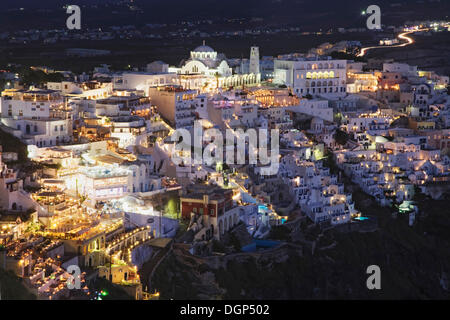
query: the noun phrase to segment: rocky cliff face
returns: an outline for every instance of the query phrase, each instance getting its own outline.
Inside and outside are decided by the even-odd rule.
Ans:
[[[369,198],[363,211],[378,217],[378,228],[373,232],[349,232],[343,233],[332,229],[324,232],[300,222],[296,225],[284,228],[272,234],[282,237],[287,243],[277,248],[255,253],[234,253],[221,256],[212,256],[200,258],[190,255],[186,249],[178,247],[157,271],[153,279],[155,287],[161,291],[163,298],[186,299],[396,299],[450,299],[449,283],[450,265],[450,214],[447,195],[445,200],[440,201],[425,199],[419,204],[422,214],[413,227],[409,227],[407,216],[398,215],[396,219],[392,218],[391,209],[378,208]],[[369,276],[366,272],[369,265],[379,265],[381,272],[381,290],[368,290],[366,283]],[[356,200],[360,197],[354,193]]]
[[[152,256],[154,252],[152,251],[154,251],[152,247],[147,245],[142,245],[135,248],[132,252],[132,263],[137,266],[138,270],[140,270],[141,269],[143,264],[149,260]]]

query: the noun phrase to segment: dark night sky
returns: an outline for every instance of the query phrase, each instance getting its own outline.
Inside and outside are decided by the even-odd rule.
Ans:
[[[423,19],[427,17],[444,19],[450,12],[450,1],[446,0],[437,1],[425,0],[283,0],[134,0],[135,4],[142,9],[143,13],[132,12],[124,5],[118,6],[118,4],[132,1],[103,0],[1,0],[2,4],[0,11],[0,27],[14,26],[19,28],[28,26],[35,27],[39,25],[51,25],[56,18],[54,14],[45,13],[43,9],[57,9],[63,14],[62,6],[66,4],[90,5],[95,4],[117,4],[107,8],[97,9],[89,8],[82,11],[86,22],[92,26],[120,24],[171,22],[187,19],[218,17],[240,18],[263,17],[267,23],[286,23],[300,25],[319,25],[325,28],[357,25],[361,24],[360,12],[372,4],[378,4],[381,8],[385,24],[400,24],[407,19]],[[113,16],[110,14],[112,10],[120,12],[120,15]],[[22,11],[10,11],[21,7],[26,9]],[[400,4],[400,6],[391,6],[394,4]]]

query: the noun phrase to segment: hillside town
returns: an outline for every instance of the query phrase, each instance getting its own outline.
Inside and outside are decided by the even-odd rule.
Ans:
[[[264,47],[248,46],[248,57],[230,58],[210,47],[206,38],[190,49],[178,66],[160,60],[151,62],[143,69],[120,71],[104,63],[90,73],[75,74],[70,71],[55,71],[43,65],[31,67],[48,73],[62,73],[64,80],[37,85],[24,85],[19,75],[12,75],[1,95],[0,129],[3,145],[0,152],[0,267],[21,278],[26,289],[40,299],[101,299],[110,293],[95,286],[100,278],[119,287],[135,300],[158,300],[160,290],[152,284],[152,275],[177,242],[195,257],[232,254],[237,249],[229,244],[230,238],[243,237],[239,252],[255,252],[278,244],[270,241],[271,230],[299,219],[317,228],[366,228],[376,226],[376,219],[357,207],[349,186],[357,186],[380,205],[408,217],[408,226],[414,226],[419,212],[415,197],[421,193],[437,200],[447,191],[450,180],[450,111],[449,76],[393,60],[355,58],[362,43],[350,41],[322,45],[307,52],[263,56]],[[70,49],[67,55],[90,56],[108,54],[98,50]],[[45,42],[63,40],[63,35],[27,36],[10,40],[41,39]],[[448,22],[439,22],[440,32],[449,32]],[[227,138],[227,145],[210,145],[219,140],[218,136]],[[332,58],[331,52],[339,52],[353,58]],[[251,132],[259,132],[257,148],[252,142]],[[264,148],[272,162],[264,161],[260,151]],[[188,134],[193,140],[175,139],[181,133]],[[261,139],[261,132],[266,132],[266,145]],[[229,132],[233,133],[232,144],[228,146]],[[211,155],[213,161],[206,161],[205,154]],[[113,36],[103,32],[100,38]],[[382,46],[395,44],[385,40]],[[276,163],[277,170],[269,170]]]

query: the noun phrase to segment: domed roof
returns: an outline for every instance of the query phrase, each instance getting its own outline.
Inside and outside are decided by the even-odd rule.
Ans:
[[[323,119],[317,117],[313,117],[311,121],[311,123],[323,124],[324,123]]]
[[[206,45],[201,45],[194,49],[194,52],[215,52],[212,48]]]

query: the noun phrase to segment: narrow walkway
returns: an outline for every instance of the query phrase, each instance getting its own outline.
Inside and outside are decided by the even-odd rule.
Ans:
[[[151,287],[151,280],[156,270],[161,263],[168,255],[172,251],[173,245],[172,239],[164,248],[159,248],[161,249],[157,254],[144,264],[139,272],[141,278],[141,282],[143,286],[143,290],[147,292],[152,292],[154,288]]]

